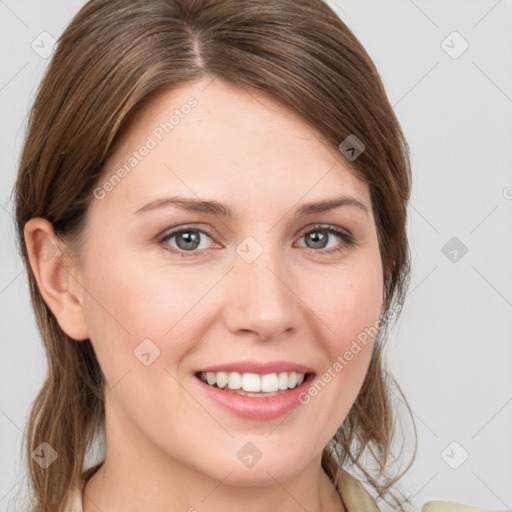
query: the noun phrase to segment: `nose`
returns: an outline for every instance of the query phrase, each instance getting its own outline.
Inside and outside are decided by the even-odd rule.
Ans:
[[[256,333],[262,340],[277,338],[292,330],[299,311],[298,298],[294,293],[290,281],[290,276],[281,260],[277,257],[272,257],[267,250],[260,257],[250,263],[237,256],[235,260],[234,267],[230,273],[226,285],[228,289],[224,306],[224,320],[228,329],[233,333],[248,332]]]

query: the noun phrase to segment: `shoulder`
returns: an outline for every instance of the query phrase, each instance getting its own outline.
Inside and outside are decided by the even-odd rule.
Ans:
[[[422,509],[422,512],[508,512],[504,509],[500,510],[496,509],[489,509],[479,508],[467,505],[460,503],[448,501],[430,501],[425,503]]]
[[[341,468],[340,473],[340,477],[338,485],[338,491],[346,508],[347,512],[359,512],[363,510],[366,512],[381,512],[374,500],[370,495],[361,482]]]
[[[363,510],[366,512],[381,512],[374,500],[359,480],[354,477],[344,470],[341,470],[341,474],[338,489],[346,508],[347,512],[359,512]],[[421,512],[511,512],[504,510],[479,508],[451,501],[428,501],[422,507]]]

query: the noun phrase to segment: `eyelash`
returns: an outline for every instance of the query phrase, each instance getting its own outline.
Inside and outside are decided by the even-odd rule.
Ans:
[[[315,250],[315,249],[306,248],[316,253],[323,254],[330,254],[340,253],[357,244],[352,234],[337,227],[332,225],[323,225],[319,224],[313,226],[306,231],[302,232],[299,239],[310,233],[318,231],[325,231],[340,238],[343,242],[342,246],[336,248]],[[166,234],[157,239],[162,248],[167,251],[185,258],[201,257],[202,253],[212,249],[200,250],[194,250],[188,251],[172,248],[167,242],[172,238],[184,232],[195,231],[199,233],[205,234],[212,239],[215,237],[208,230],[195,228],[191,226],[187,226]]]

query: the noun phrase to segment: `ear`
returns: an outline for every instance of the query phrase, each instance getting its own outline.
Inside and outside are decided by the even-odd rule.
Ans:
[[[83,290],[78,269],[68,263],[68,255],[69,251],[62,240],[55,234],[51,223],[44,218],[31,218],[24,227],[24,236],[30,264],[40,292],[44,300],[54,315],[61,329],[71,338],[79,341],[89,339],[89,331],[85,321],[83,302]]]

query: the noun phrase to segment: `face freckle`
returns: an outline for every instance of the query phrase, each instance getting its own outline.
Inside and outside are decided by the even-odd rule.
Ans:
[[[91,341],[111,391],[107,395],[109,453],[120,461],[134,455],[136,446],[159,452],[169,464],[178,464],[220,481],[231,471],[233,483],[249,478],[236,453],[250,441],[263,456],[251,470],[251,482],[267,482],[269,473],[284,480],[307,467],[321,452],[348,413],[364,380],[373,347],[371,336],[363,343],[358,336],[377,323],[383,303],[383,283],[380,253],[368,186],[348,171],[341,159],[302,118],[275,100],[259,93],[250,94],[218,79],[205,89],[204,81],[158,95],[139,114],[107,163],[105,177],[119,169],[169,115],[194,96],[198,103],[102,199],[93,199],[89,214],[88,238],[81,271],[89,293],[84,298]],[[268,365],[255,372],[230,370],[225,373],[291,373],[297,364],[319,381],[327,371],[332,377],[303,403],[297,403],[283,414],[237,412],[214,397],[197,375],[201,370],[240,363]],[[175,237],[166,241],[168,250],[156,238],[179,228],[201,233],[201,255],[180,254]],[[338,207],[300,215],[293,213],[303,204],[345,198]],[[233,218],[192,206],[189,200],[217,202],[232,209]],[[326,254],[301,235],[314,231],[323,237],[328,250],[343,245],[343,250]],[[331,226],[352,234],[353,244],[326,230]],[[334,365],[348,351],[354,355],[344,364]],[[142,207],[158,200],[165,204],[139,212]],[[313,381],[301,385],[306,392]],[[271,387],[273,377],[264,378]]]

